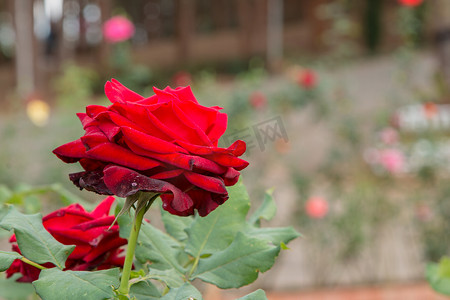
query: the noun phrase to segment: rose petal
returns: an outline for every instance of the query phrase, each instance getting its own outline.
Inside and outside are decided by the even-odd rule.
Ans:
[[[124,136],[125,140],[129,141],[148,151],[152,151],[158,153],[173,153],[177,152],[184,153],[188,153],[186,150],[176,145],[157,138],[153,136],[144,133],[136,130],[129,127],[121,127],[121,130]]]
[[[117,102],[131,102],[138,101],[144,99],[144,97],[130,90],[124,86],[118,81],[114,79],[113,79],[105,84],[105,93],[107,97],[112,103]]]
[[[114,197],[110,196],[111,197],[106,197],[90,214],[92,217],[97,219],[106,216],[108,216],[112,205],[114,203],[115,199]]]
[[[86,151],[85,147],[80,139],[77,140],[73,141],[62,145],[52,151],[54,154],[64,162],[69,163],[74,163],[78,161],[82,158],[86,156]]]
[[[127,197],[139,191],[145,191],[161,193],[171,192],[174,197],[170,204],[173,209],[177,211],[182,212],[189,210],[193,205],[192,199],[186,194],[173,185],[167,182],[161,180],[153,179],[126,168],[112,165],[105,168],[104,173],[104,181],[107,187],[116,195],[120,197]]]
[[[183,173],[185,177],[189,182],[198,187],[207,191],[220,194],[227,194],[227,191],[225,187],[224,182],[220,179],[214,177],[208,176],[203,175],[192,172],[185,172]]]
[[[87,156],[92,159],[97,159],[105,162],[109,162],[132,168],[138,170],[148,170],[156,167],[161,165],[161,163],[149,158],[144,157],[137,155],[129,150],[112,143],[104,143],[94,147],[90,149],[86,152]]]

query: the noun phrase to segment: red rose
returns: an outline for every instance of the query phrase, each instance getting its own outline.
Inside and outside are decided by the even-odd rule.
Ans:
[[[424,1],[422,0],[398,0],[401,5],[405,6],[414,7],[419,5]]]
[[[53,151],[60,159],[67,163],[79,162],[86,172],[70,174],[70,179],[81,189],[86,189],[101,194],[112,194],[122,197],[127,197],[139,191],[148,191],[160,193],[164,209],[173,214],[184,216],[193,214],[195,208],[202,217],[206,215],[229,198],[225,186],[234,185],[238,180],[241,171],[249,164],[238,157],[245,152],[246,146],[244,142],[239,140],[226,149],[217,147],[219,139],[227,128],[227,115],[220,112],[220,107],[206,107],[199,105],[191,91],[190,87],[173,89],[168,87],[163,90],[154,88],[155,95],[145,98],[128,89],[114,79],[105,85],[105,93],[113,104],[107,107],[96,105],[87,106],[86,113],[78,114],[86,133],[79,139],[61,146]]]
[[[115,199],[112,197],[107,197],[90,213],[86,212],[82,206],[78,204],[73,204],[65,208],[60,209],[49,214],[43,218],[43,225],[48,232],[57,240],[61,243],[67,245],[76,245],[74,251],[70,254],[66,262],[65,270],[76,270],[81,271],[99,269],[107,269],[118,266],[119,267],[123,266],[124,260],[124,256],[119,255],[124,251],[120,247],[127,244],[127,240],[119,237],[119,226],[115,225],[108,229],[114,221],[115,215],[109,215],[110,208]],[[8,270],[6,271],[7,277],[11,277],[14,273],[20,273],[24,275],[17,280],[21,282],[31,282],[38,279],[40,270],[19,260],[15,260]],[[15,234],[10,239],[13,251],[21,253],[16,241]],[[43,266],[49,267],[53,267],[52,263],[48,263]]]

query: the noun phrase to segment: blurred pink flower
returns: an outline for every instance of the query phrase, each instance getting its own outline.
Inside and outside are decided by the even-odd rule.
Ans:
[[[172,80],[175,86],[181,86],[185,87],[191,85],[192,81],[192,77],[190,73],[185,71],[179,71],[173,75]]]
[[[266,96],[262,93],[258,91],[254,91],[256,92],[251,93],[249,97],[249,101],[251,106],[256,109],[261,109],[265,107],[267,103],[267,101]]]
[[[305,204],[305,210],[308,216],[312,217],[310,218],[320,219],[326,216],[328,212],[329,207],[328,206],[328,202],[324,199],[322,197],[314,196],[309,198]]]
[[[380,132],[380,138],[383,143],[387,145],[391,145],[397,143],[398,141],[398,131],[390,127],[387,127]]]
[[[134,35],[135,29],[134,25],[130,20],[123,16],[115,16],[106,21],[103,26],[103,34],[106,41],[112,43],[116,43],[124,41],[130,39]]]
[[[388,149],[385,149],[380,151],[380,164],[389,172],[393,174],[399,173],[404,169],[405,163],[405,159],[404,155],[400,150],[392,148]]]
[[[306,69],[301,72],[300,73],[298,79],[298,84],[302,87],[306,89],[311,89],[315,87],[317,83],[317,77],[315,72],[309,69]]]
[[[419,5],[424,1],[422,0],[398,0],[399,3],[404,6],[414,7]]]

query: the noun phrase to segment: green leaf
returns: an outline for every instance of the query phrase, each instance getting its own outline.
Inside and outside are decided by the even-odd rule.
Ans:
[[[166,232],[176,239],[180,241],[184,241],[188,239],[188,236],[185,229],[189,227],[192,223],[194,219],[191,217],[183,217],[174,215],[164,210],[161,205],[161,214],[164,225]]]
[[[76,246],[64,245],[55,240],[45,229],[42,224],[42,218],[41,214],[25,215],[19,212],[13,207],[11,206],[7,215],[3,217],[0,223],[0,227],[7,230],[12,230],[13,228],[16,236],[18,245],[24,257],[25,257],[39,264],[50,262],[62,270],[65,266],[65,262],[67,258]]]
[[[171,288],[177,288],[183,285],[184,282],[182,278],[179,273],[172,269],[164,270],[159,270],[152,268],[150,268],[149,274],[145,276],[145,278],[150,279],[152,279],[164,282],[165,284]]]
[[[302,236],[296,230],[291,227],[269,228],[259,228],[251,226],[244,231],[247,235],[261,239],[267,240],[273,244],[279,246],[286,244],[297,237]]]
[[[210,254],[224,249],[232,242],[235,237],[236,233],[245,227],[245,219],[250,206],[249,198],[245,187],[241,180],[234,186],[228,188],[229,195],[229,199],[222,205],[205,217],[196,217],[190,228],[186,229],[189,236],[185,251],[196,258],[206,254]]]
[[[3,278],[0,279],[0,296],[5,299],[12,300],[23,300],[27,299],[30,295],[34,293],[34,288],[30,283],[26,283],[16,282],[17,279],[23,275],[20,274],[14,274],[12,277],[7,279]]]
[[[39,296],[44,300],[78,299],[89,300],[101,300],[112,297],[114,296],[113,287],[119,285],[119,268],[92,272],[82,271],[62,271],[55,268],[50,269],[42,270],[38,280],[33,282],[33,284]]]
[[[266,191],[263,202],[259,208],[253,213],[248,222],[251,224],[259,225],[261,219],[270,220],[275,216],[277,209],[272,195],[273,193],[273,189],[271,189]]]
[[[152,263],[152,268],[161,270],[172,269],[182,276],[184,276],[185,269],[179,264],[178,258],[181,254],[181,248],[179,242],[174,239],[170,236],[164,233],[150,224],[143,221],[135,254],[137,259],[144,264],[147,260]]]
[[[267,299],[266,295],[264,291],[260,289],[257,290],[243,297],[236,299],[237,300],[267,300]]]
[[[0,203],[4,203],[12,196],[12,192],[11,191],[8,187],[4,185],[0,185]]]
[[[165,295],[160,299],[162,300],[201,300],[203,299],[201,294],[195,287],[188,283],[185,283],[184,285],[179,288],[172,289]]]
[[[147,281],[142,281],[132,285],[130,291],[130,295],[135,298],[139,300],[145,300],[160,299],[162,295],[159,291],[151,282]]]
[[[438,264],[428,264],[426,268],[426,277],[432,288],[436,291],[445,295],[450,295],[450,258],[444,256]]]
[[[222,251],[214,253],[210,257],[200,260],[198,267],[192,277],[201,279],[204,281],[214,284],[220,288],[224,289],[233,288],[237,288],[248,284],[254,281],[258,276],[258,272],[264,272],[271,268],[281,248],[270,244],[267,241],[248,236],[242,233],[238,233],[235,239],[229,247]]]
[[[0,249],[0,272],[6,271],[10,266],[13,262],[13,261],[17,259],[21,259],[23,256],[16,252],[1,251]]]

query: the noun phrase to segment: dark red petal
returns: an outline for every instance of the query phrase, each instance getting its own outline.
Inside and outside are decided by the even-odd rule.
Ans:
[[[66,163],[74,163],[78,161],[82,158],[86,156],[86,151],[85,147],[80,139],[73,141],[60,146],[52,151],[56,156]]]
[[[74,260],[81,259],[91,251],[92,248],[93,247],[88,244],[77,244],[75,248],[68,258]],[[66,263],[66,267],[68,264],[69,263]]]
[[[107,109],[106,107],[98,105],[90,105],[86,106],[86,113],[90,118],[94,118],[99,114],[106,111]]]
[[[97,132],[91,133],[85,135],[80,138],[83,144],[87,150],[91,149],[100,144],[106,143],[110,141],[109,140],[102,131],[98,131]],[[93,128],[95,127],[91,127],[89,128]]]
[[[192,172],[184,172],[184,175],[189,182],[198,187],[204,190],[215,193],[220,194],[227,194],[227,191],[225,187],[224,182],[220,179],[213,177],[199,174]]]
[[[239,179],[240,173],[233,168],[231,168],[231,167],[227,169],[227,172],[226,172],[222,175],[221,176],[223,179],[226,186],[232,186],[237,183],[237,182]]]
[[[236,169],[237,170],[241,170],[248,166],[249,163],[246,161],[229,154],[221,153],[213,153],[215,154],[204,156],[208,159],[215,162],[220,165],[227,167],[232,167]]]
[[[93,261],[94,260],[100,256],[105,254],[106,253],[123,245],[127,244],[127,240],[124,239],[119,237],[119,232],[117,232],[103,239],[102,240],[96,247],[94,247],[93,249],[90,253],[83,258],[84,261],[89,262]]]
[[[227,114],[223,113],[219,113],[217,114],[217,118],[216,120],[210,128],[208,128],[206,132],[205,132],[213,144],[213,145],[217,146],[219,138],[225,133],[227,126],[228,117]]]
[[[121,127],[122,132],[125,140],[129,141],[137,145],[145,150],[154,152],[159,153],[173,153],[177,152],[184,153],[188,153],[186,150],[174,144],[165,141],[148,134],[139,131],[128,127]]]
[[[104,199],[90,214],[92,217],[97,219],[106,216],[108,216],[110,211],[111,207],[115,200],[115,198],[111,196],[109,196]]]
[[[170,183],[160,180],[150,178],[127,168],[116,166],[110,166],[105,168],[104,173],[104,181],[107,187],[116,195],[120,197],[126,197],[140,191],[147,191],[161,193],[171,192],[174,196],[174,200],[170,204],[173,209],[180,212],[188,211],[193,205],[192,199],[186,194]]]
[[[105,93],[108,98],[112,103],[117,102],[133,102],[138,101],[143,99],[145,98],[131,90],[130,90],[121,84],[121,83],[114,79],[113,79],[105,84]]]
[[[150,177],[154,179],[161,179],[159,180],[173,178],[178,176],[182,174],[184,171],[180,169],[175,169],[177,170],[172,170],[161,172],[151,176]]]
[[[218,203],[212,200],[211,193],[206,191],[200,190],[192,190],[187,193],[192,197],[190,198],[195,199],[195,207],[197,210],[200,216],[204,217],[217,208],[219,205]]]
[[[68,208],[62,208],[47,215],[42,219],[44,227],[48,230],[53,229],[63,229],[70,228],[75,225],[92,220],[93,218],[90,214],[83,210],[79,210]],[[78,206],[82,208],[79,204]]]
[[[162,164],[152,159],[140,156],[122,147],[112,143],[104,143],[90,149],[86,153],[89,158],[96,159],[106,162],[109,162],[132,168],[138,170],[148,170],[156,167]]]
[[[86,158],[82,158],[79,162],[83,169],[87,171],[93,171],[98,169],[102,169],[105,167],[105,163],[97,160],[94,160]]]
[[[101,171],[95,170],[93,171],[81,172],[69,174],[70,179],[78,188],[83,189],[97,193],[103,195],[111,195],[113,194],[106,186],[103,181],[103,172]]]
[[[232,145],[227,148],[227,150],[230,150],[232,155],[237,156],[241,156],[246,150],[246,144],[244,141],[240,140],[236,140]]]
[[[105,227],[107,228],[112,225],[115,219],[115,216],[111,215],[112,216],[107,216],[98,218],[91,221],[86,222],[78,224],[72,227],[74,229],[78,229],[84,231],[97,227]],[[115,198],[113,197],[109,197],[113,199]]]
[[[139,155],[151,158],[186,170],[193,170],[194,167],[217,174],[221,174],[225,172],[226,168],[221,166],[214,162],[205,158],[198,156],[187,155],[181,153],[165,154],[161,154],[148,151],[143,149],[131,142],[127,141],[127,144],[133,152]]]

